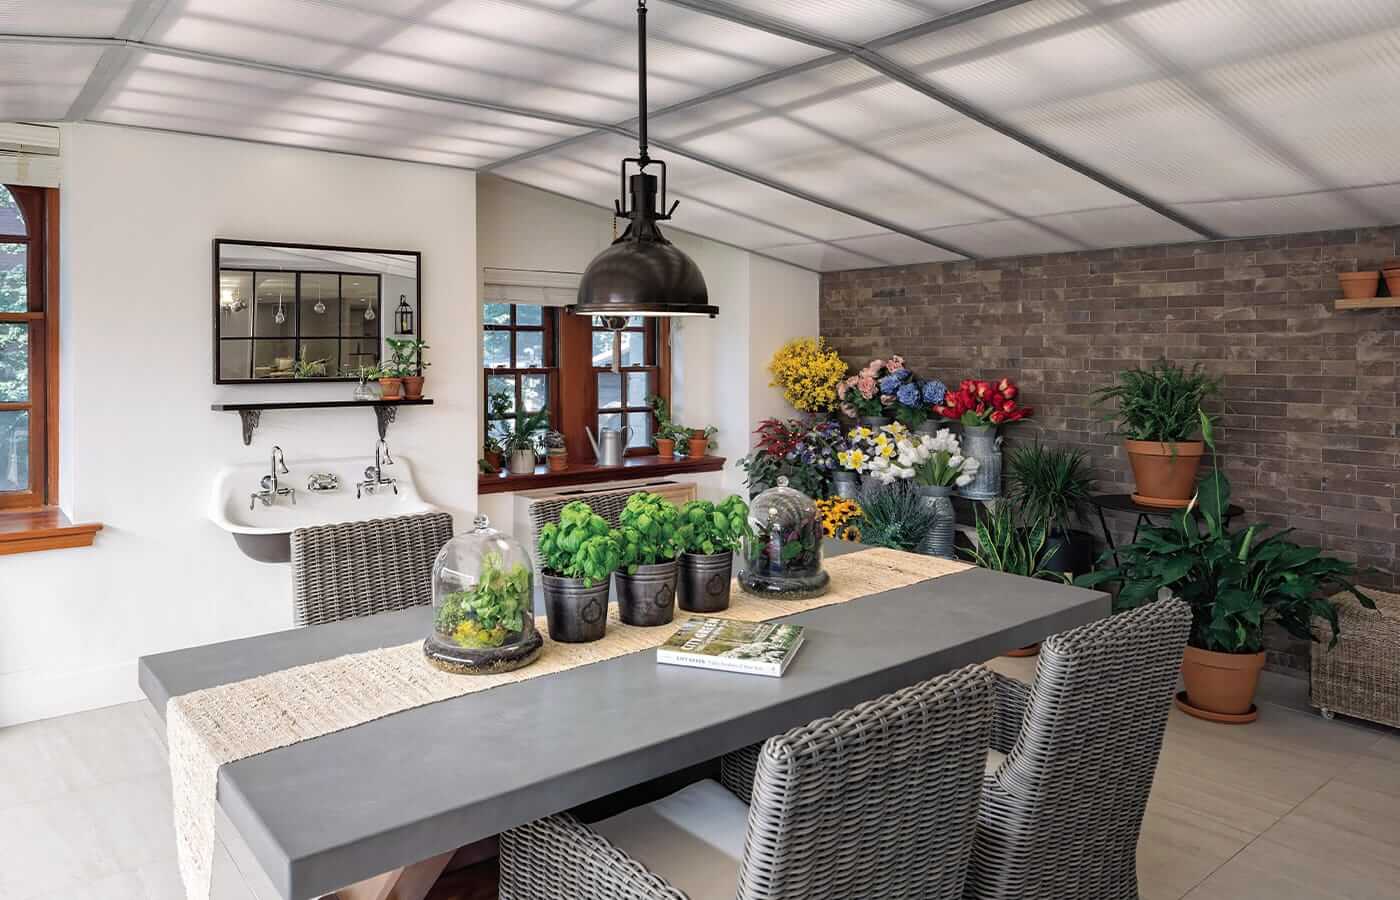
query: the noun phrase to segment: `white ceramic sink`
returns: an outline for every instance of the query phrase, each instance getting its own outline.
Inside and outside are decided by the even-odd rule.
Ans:
[[[396,479],[397,493],[389,485],[356,497],[356,484],[365,478],[365,468],[373,461],[364,457],[308,460],[288,459],[288,474],[278,474],[279,485],[295,488],[295,504],[289,496],[277,497],[273,504],[265,507],[261,501],[251,502],[251,494],[260,490],[260,480],[271,471],[269,463],[229,466],[221,470],[215,480],[208,517],[217,525],[232,534],[244,554],[263,562],[287,562],[290,558],[290,533],[297,528],[414,514],[436,509],[419,497],[409,460],[395,456],[393,465],[382,466],[383,477]],[[316,493],[308,489],[308,478],[314,473],[330,473],[339,477],[339,490]]]

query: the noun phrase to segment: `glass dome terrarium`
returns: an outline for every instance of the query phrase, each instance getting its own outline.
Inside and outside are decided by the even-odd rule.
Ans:
[[[440,551],[433,565],[433,629],[424,642],[424,654],[432,664],[446,671],[465,674],[489,674],[508,671],[527,665],[537,659],[543,642],[535,624],[533,612],[533,566],[529,555],[519,543],[491,528],[485,515],[476,517],[474,531],[452,538]]]
[[[815,503],[811,498],[788,486],[786,477],[780,477],[777,486],[761,493],[751,501],[749,523],[752,534],[745,537],[738,581],[743,590],[756,595],[794,599],[816,597],[826,593],[830,580],[822,565],[822,532]]]

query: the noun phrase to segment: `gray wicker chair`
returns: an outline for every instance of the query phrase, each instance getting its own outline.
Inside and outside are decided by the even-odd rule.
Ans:
[[[432,565],[439,551],[452,536],[453,520],[445,511],[297,529],[292,532],[291,542],[294,618],[297,625],[314,625],[431,603],[432,593]]]
[[[966,897],[984,900],[1138,900],[1136,849],[1191,620],[1190,607],[1177,599],[1152,604],[1056,635],[1044,641],[1032,686],[997,675],[998,713],[992,749],[1006,755],[986,777]]]
[[[634,809],[589,828],[569,814],[554,815],[501,835],[500,900],[696,900],[725,897],[746,900],[851,900],[855,898],[960,898],[964,890],[995,699],[990,672],[970,667],[893,693],[766,741],[757,759],[750,807],[713,782],[701,782],[649,806]],[[680,827],[708,829],[706,841],[692,840],[701,860],[683,861],[656,841],[656,808],[697,788],[732,808],[721,836],[713,821]],[[673,874],[689,867],[688,878]],[[728,844],[730,854],[714,850]]]

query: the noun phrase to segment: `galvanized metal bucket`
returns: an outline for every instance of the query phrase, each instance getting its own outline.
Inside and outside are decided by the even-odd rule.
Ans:
[[[924,504],[933,510],[935,517],[933,524],[917,546],[917,552],[926,555],[947,558],[953,558],[956,519],[951,500],[953,486],[934,486],[918,485],[916,488]]]
[[[649,627],[670,623],[674,616],[678,570],[678,562],[674,560],[666,563],[639,566],[635,574],[627,574],[620,571],[616,573],[618,607],[621,621],[630,625]]]
[[[1002,473],[1002,438],[998,435],[996,426],[983,426],[975,427],[965,426],[963,430],[962,447],[964,455],[978,461],[979,469],[972,482],[958,490],[958,495],[969,500],[990,500],[1000,496]]]
[[[681,609],[688,612],[707,613],[717,612],[727,609],[730,604],[733,552],[727,551],[721,553],[711,554],[683,553],[679,560],[678,602]]]
[[[858,497],[860,484],[859,473],[848,470],[838,470],[832,473],[833,489],[835,495],[844,499],[854,499]]]
[[[589,587],[582,578],[565,578],[543,573],[541,577],[550,637],[555,641],[573,643],[591,642],[603,638],[606,629],[611,577]]]

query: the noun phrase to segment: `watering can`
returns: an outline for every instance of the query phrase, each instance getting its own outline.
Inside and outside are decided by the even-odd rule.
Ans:
[[[590,428],[584,427],[595,453],[598,466],[618,466],[622,465],[625,450],[632,437],[633,429],[629,426],[622,429],[613,429],[601,428],[596,438]]]

